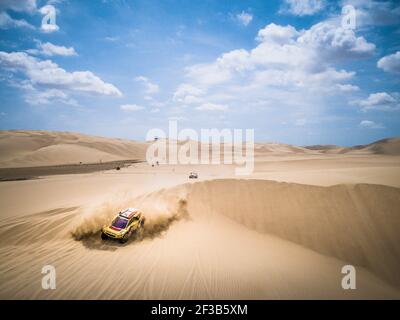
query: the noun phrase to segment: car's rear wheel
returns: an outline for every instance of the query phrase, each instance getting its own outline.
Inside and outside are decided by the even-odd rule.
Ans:
[[[122,243],[122,244],[127,242],[129,238],[129,236],[127,232],[120,240],[119,238],[119,242]]]
[[[107,240],[108,238],[108,236],[104,233],[102,231],[101,235],[101,239],[103,240]]]

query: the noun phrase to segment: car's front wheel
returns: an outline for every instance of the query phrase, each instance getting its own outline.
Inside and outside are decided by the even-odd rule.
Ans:
[[[103,240],[107,240],[108,238],[108,236],[104,233],[102,231],[101,235],[101,239]]]

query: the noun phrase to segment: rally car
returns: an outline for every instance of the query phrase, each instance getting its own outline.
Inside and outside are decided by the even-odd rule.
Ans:
[[[120,212],[113,220],[109,226],[105,226],[102,228],[101,237],[104,240],[111,238],[112,239],[117,239],[120,243],[124,243],[128,241],[129,237],[134,233],[140,233],[143,229],[145,219],[142,213],[138,209],[134,208],[129,208]]]
[[[198,178],[198,174],[195,172],[190,172],[189,177],[189,179],[197,179]]]

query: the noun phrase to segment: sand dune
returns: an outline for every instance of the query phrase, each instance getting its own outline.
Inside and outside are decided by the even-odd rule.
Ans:
[[[400,155],[400,138],[390,138],[379,140],[369,144],[365,145],[359,145],[351,147],[342,147],[334,145],[315,145],[303,147],[306,149],[317,151],[324,153],[339,154],[349,153],[362,154],[368,154],[391,155]]]
[[[141,142],[92,136],[77,133],[63,132],[39,131],[0,131],[0,167],[42,166],[65,164],[90,163],[102,161],[108,161],[130,159],[144,159],[147,144]]]
[[[400,226],[400,216],[397,212],[400,204],[400,189],[373,185],[339,185],[327,188],[258,180],[239,181],[235,180],[217,180],[194,185],[189,198],[189,210],[193,204],[194,210],[189,211],[194,212],[211,214],[215,213],[225,215],[253,230],[274,235],[296,243],[321,253],[368,268],[383,276],[390,282],[400,284],[400,277],[396,272],[400,267],[400,248],[396,245],[400,240],[398,230]]]
[[[0,299],[81,299],[314,299],[344,298],[349,299],[400,299],[400,233],[400,216],[398,212],[400,205],[400,158],[398,154],[398,139],[389,139],[365,146],[350,148],[306,148],[274,143],[256,143],[255,171],[243,181],[234,175],[234,165],[165,165],[152,167],[146,163],[138,163],[117,170],[44,177],[23,181],[0,182]],[[74,133],[31,131],[2,131],[0,135],[0,168],[22,167],[29,171],[32,166],[131,159],[143,159],[147,144],[138,142],[89,136]],[[98,232],[119,210],[131,206],[140,207],[147,218],[144,233],[123,245],[111,241],[103,242]],[[57,290],[41,289],[41,268],[48,264],[54,265],[57,272]],[[355,265],[357,272],[357,290],[343,290],[341,268],[347,264]],[[200,173],[198,181],[187,183],[190,170]]]
[[[67,132],[35,131],[0,131],[0,168],[43,166],[86,163],[95,163],[129,159],[136,160],[144,160],[148,143],[127,140],[107,138]],[[368,145],[350,147],[326,146],[322,145],[318,146],[302,147],[279,143],[255,143],[255,157],[269,156],[334,154],[347,154],[368,155],[372,154],[393,155],[400,155],[400,138],[392,138],[378,141]],[[219,150],[223,160],[223,145]],[[178,141],[178,146],[187,142]],[[205,146],[198,145],[198,150]],[[217,147],[213,146],[208,152]]]
[[[6,168],[19,167],[45,166],[69,164],[90,163],[113,161],[129,159],[144,160],[148,143],[127,140],[106,138],[86,135],[78,133],[42,131],[26,131],[0,131],[0,167]],[[312,151],[305,148],[276,143],[259,143],[255,145],[255,154],[296,154],[313,153]],[[211,156],[212,149],[217,150],[223,160],[223,145],[221,148],[213,147],[206,148],[204,144],[198,144],[194,141],[190,142],[197,144],[199,153],[207,149]],[[178,146],[185,144],[189,141],[177,141]]]
[[[111,194],[106,201],[93,203],[81,208],[61,208],[21,218],[10,218],[3,220],[0,229],[0,276],[0,298],[87,298],[156,299],[165,298],[206,299],[213,298],[226,299],[332,298],[400,298],[400,283],[397,272],[400,265],[398,246],[400,221],[397,209],[400,204],[400,189],[373,185],[340,185],[328,188],[257,180],[228,180],[224,179],[182,185],[139,196]],[[120,209],[133,203],[142,208],[148,220],[143,238],[135,239],[122,246],[113,242],[102,242],[97,231]],[[56,291],[45,291],[39,287],[41,265],[52,263],[59,274]],[[341,288],[341,266],[351,263],[357,267],[357,290],[347,292]]]
[[[281,143],[256,143],[255,146],[255,153],[265,153],[286,154],[297,154],[295,153],[301,154],[314,153],[309,149],[305,148]]]
[[[375,154],[396,155],[400,155],[400,138],[390,138],[386,139],[383,139],[367,145],[365,146],[361,146],[360,150],[373,152],[371,153]],[[353,149],[359,149],[359,147],[353,147]]]

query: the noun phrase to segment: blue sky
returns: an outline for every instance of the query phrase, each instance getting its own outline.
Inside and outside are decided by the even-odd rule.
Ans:
[[[254,128],[257,141],[276,141],[300,145],[313,144],[355,145],[400,134],[400,7],[397,1],[347,0],[340,1],[318,0],[252,1],[118,0],[114,1],[34,0],[0,0],[0,129],[31,129],[73,131],[99,135],[143,140],[150,128],[168,129],[168,119],[177,119],[179,128],[243,128]],[[56,27],[49,29],[41,23],[49,5],[56,9]],[[342,8],[355,9],[355,24],[343,24],[353,11],[342,13]]]

